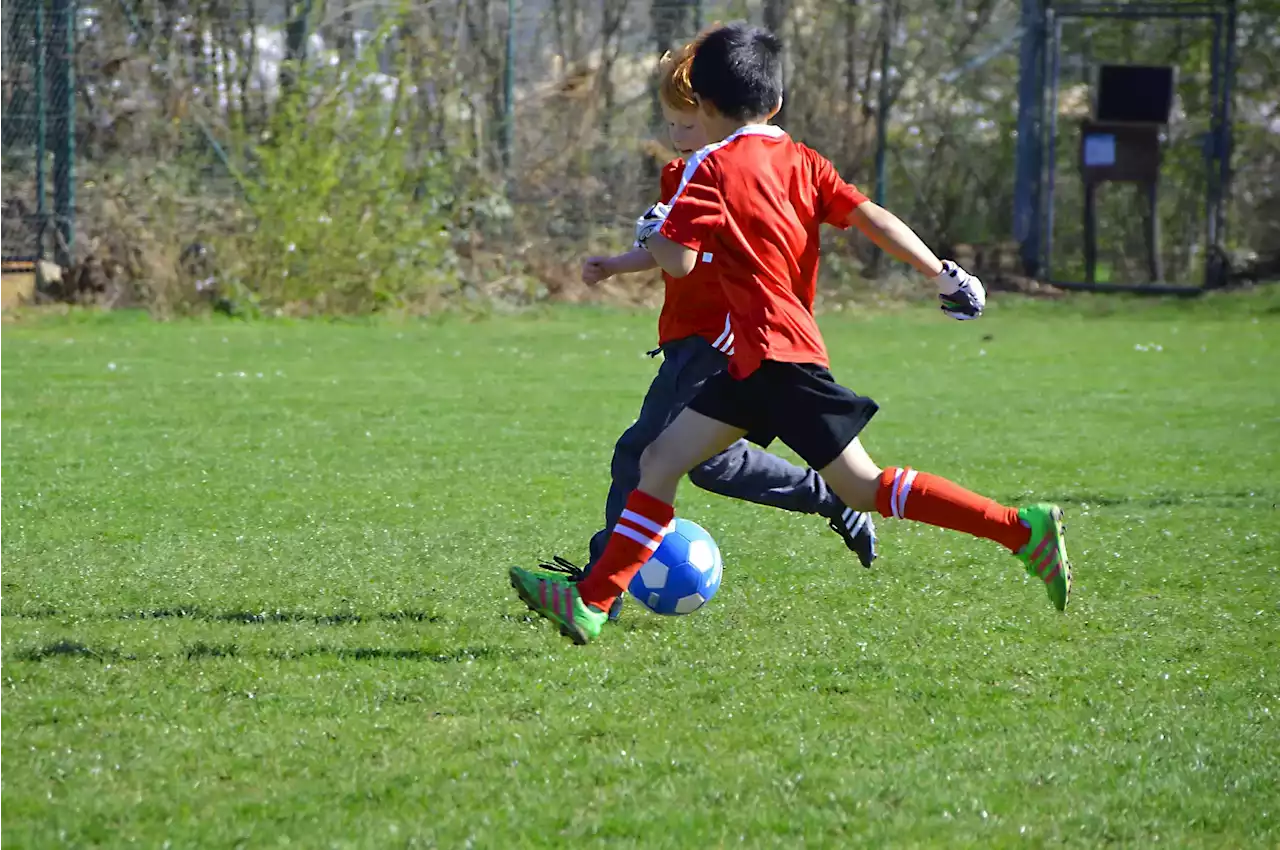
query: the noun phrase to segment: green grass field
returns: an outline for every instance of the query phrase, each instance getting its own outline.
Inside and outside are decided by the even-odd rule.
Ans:
[[[1077,580],[1071,611],[1059,616],[1014,559],[984,541],[883,519],[881,560],[865,572],[818,518],[786,515],[683,488],[679,509],[715,533],[727,560],[723,587],[713,603],[689,618],[660,619],[635,608],[592,647],[574,648],[526,612],[506,583],[506,567],[558,552],[579,560],[600,515],[613,439],[631,420],[650,376],[653,316],[578,309],[475,322],[259,323],[190,320],[161,325],[127,315],[40,319],[6,326],[3,335],[3,840],[6,848],[68,845],[375,847],[1055,846],[1277,847],[1280,824],[1280,300],[1270,293],[1165,306],[1110,300],[994,305],[982,323],[953,323],[926,309],[824,320],[837,377],[883,404],[864,441],[880,462],[927,468],[1005,501],[1055,500],[1067,507]]]

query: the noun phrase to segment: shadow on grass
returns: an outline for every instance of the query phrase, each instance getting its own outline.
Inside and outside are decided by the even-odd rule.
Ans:
[[[124,612],[120,615],[119,619],[191,619],[225,623],[258,624],[302,623],[337,626],[358,624],[364,622],[420,622],[433,623],[441,621],[441,617],[419,610],[401,610],[369,613],[349,612],[324,613],[282,610],[264,611],[207,611],[197,607],[187,608],[180,607]]]
[[[53,658],[66,658],[89,659],[105,662],[119,660],[124,657],[115,649],[94,649],[82,643],[66,640],[60,640],[38,647],[33,647],[17,651],[13,655],[14,660],[38,662]]]
[[[268,651],[267,655],[273,659],[292,661],[324,656],[345,660],[369,661],[388,660],[422,661],[440,664],[461,663],[480,661],[516,660],[523,658],[536,657],[540,654],[530,649],[487,646],[472,646],[444,652],[439,650],[372,647],[347,647],[319,645],[301,650]]]
[[[195,606],[126,611],[85,616],[51,607],[5,612],[3,616],[29,620],[50,619],[75,615],[77,619],[138,620],[184,619],[246,625],[299,623],[328,626],[353,625],[368,622],[418,623],[435,623],[443,621],[441,617],[421,610],[399,610],[367,613],[353,612],[324,613],[286,610],[258,611],[239,610],[225,611],[210,611]]]
[[[1272,498],[1270,492],[1262,487],[1252,491],[1241,491],[1210,493],[1176,493],[1138,494],[1127,496],[1092,494],[1058,494],[1045,497],[1045,501],[1066,505],[1087,505],[1093,507],[1107,507],[1130,506],[1152,508],[1178,506],[1191,504],[1218,507],[1233,507],[1252,502],[1266,502]]]
[[[213,644],[202,641],[198,641],[185,649],[185,657],[189,660],[194,660],[208,658],[224,658],[235,657],[239,655],[239,647],[235,644]]]
[[[281,649],[243,650],[235,643],[220,644],[198,641],[166,659],[190,661],[232,658],[265,658],[278,661],[301,661],[323,657],[347,661],[403,661],[442,664],[511,660],[536,657],[540,654],[530,649],[489,646],[468,646],[449,651],[437,649],[385,647],[347,647],[322,644],[302,649]],[[140,656],[111,648],[93,648],[80,642],[63,639],[40,646],[17,650],[10,656],[13,661],[40,662],[53,659],[69,659],[105,662],[138,661]],[[144,656],[148,660],[166,660],[165,655]]]

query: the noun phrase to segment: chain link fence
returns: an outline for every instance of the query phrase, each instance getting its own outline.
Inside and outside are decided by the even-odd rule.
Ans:
[[[75,9],[70,0],[20,0],[4,4],[3,11],[3,205],[1,241],[6,258],[57,257],[60,263],[69,264],[74,256],[75,158]]]

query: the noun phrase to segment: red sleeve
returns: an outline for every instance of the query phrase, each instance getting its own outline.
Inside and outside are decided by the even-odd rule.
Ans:
[[[699,250],[702,244],[724,221],[723,199],[710,161],[704,159],[701,163],[697,163],[693,175],[683,174],[681,179],[683,186],[677,190],[671,209],[660,231],[661,235],[691,250]]]
[[[843,229],[849,226],[849,216],[856,207],[868,201],[868,198],[853,185],[844,181],[830,161],[814,151],[806,149],[810,158],[814,183],[818,196],[818,206],[821,222]]]
[[[663,168],[660,175],[660,196],[658,200],[665,202],[669,201],[677,190],[685,166],[684,159],[678,158],[666,164]]]

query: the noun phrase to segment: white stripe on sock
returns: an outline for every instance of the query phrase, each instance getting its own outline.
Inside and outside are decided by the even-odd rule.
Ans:
[[[898,486],[903,474],[903,468],[897,468],[894,477],[891,487],[891,514],[896,518],[901,518],[901,514],[899,509],[898,492]]]
[[[614,527],[614,533],[631,539],[642,544],[651,551],[655,551],[658,547],[660,543],[660,538],[656,539],[645,536],[643,533],[620,523]]]
[[[624,509],[621,515],[620,519],[624,519],[642,529],[650,531],[654,534],[661,535],[665,532],[665,527],[631,510]]]
[[[912,468],[907,474],[903,482],[901,497],[899,501],[899,507],[900,517],[905,518],[905,508],[912,484],[916,477],[917,471]]]

